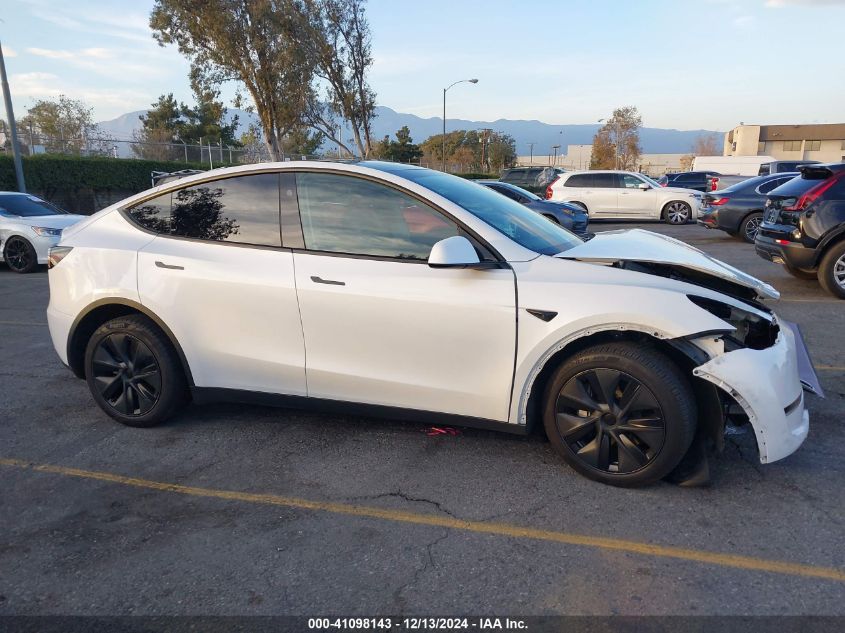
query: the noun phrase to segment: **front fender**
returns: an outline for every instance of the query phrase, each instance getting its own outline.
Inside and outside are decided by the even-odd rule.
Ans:
[[[725,297],[702,288],[630,271],[580,262],[539,258],[530,262],[512,264],[518,280],[518,340],[513,394],[509,419],[514,423],[527,424],[528,399],[535,381],[549,359],[560,350],[581,338],[605,331],[639,332],[661,340],[691,338],[706,332],[726,332],[734,329],[729,324],[699,307],[688,299],[684,290],[702,296]],[[547,321],[533,315],[527,310],[539,310],[556,315]]]

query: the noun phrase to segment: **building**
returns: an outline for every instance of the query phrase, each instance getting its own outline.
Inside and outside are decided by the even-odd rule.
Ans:
[[[590,168],[592,145],[585,145],[568,145],[566,153],[557,156],[549,155],[518,156],[516,165],[521,166],[528,166],[532,164],[536,166],[556,166],[568,170],[585,170]],[[653,176],[660,176],[667,173],[683,171],[682,158],[690,156],[686,154],[641,154],[638,161],[637,171]]]
[[[778,125],[739,125],[725,135],[723,156],[771,156],[777,160],[817,160],[823,162],[845,162],[845,123],[835,124]]]

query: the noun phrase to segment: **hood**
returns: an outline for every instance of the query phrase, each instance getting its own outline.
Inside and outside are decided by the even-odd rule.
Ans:
[[[685,194],[694,195],[700,197],[704,195],[703,192],[697,190],[685,188],[668,186],[666,187],[660,187],[660,191],[672,193]]]
[[[774,287],[706,254],[702,251],[674,238],[641,229],[609,231],[598,233],[593,239],[556,255],[559,258],[598,263],[619,265],[620,267],[668,277],[677,277],[681,280],[745,299],[766,298],[778,299],[780,294]]]
[[[86,218],[87,216],[72,214],[53,214],[41,216],[31,216],[21,219],[31,226],[40,226],[50,228],[64,229]]]

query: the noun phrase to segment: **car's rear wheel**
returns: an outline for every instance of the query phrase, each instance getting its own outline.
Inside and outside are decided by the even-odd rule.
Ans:
[[[4,250],[4,259],[11,270],[18,273],[29,273],[34,271],[38,267],[37,254],[31,243],[22,237],[14,236],[7,240]]]
[[[691,216],[691,208],[689,204],[681,201],[674,201],[667,204],[663,210],[663,216],[667,224],[679,225],[686,224],[689,220]]]
[[[677,466],[690,446],[696,427],[696,407],[690,385],[670,358],[651,348],[631,343],[611,343],[588,348],[563,362],[550,379],[545,393],[544,426],[552,445],[572,468],[591,479],[618,486],[635,486],[648,484],[663,478]]]
[[[763,220],[763,214],[755,211],[744,218],[740,225],[739,233],[743,240],[748,243],[754,243],[756,235]]]
[[[799,279],[806,280],[817,280],[817,274],[815,271],[802,269],[793,267],[788,264],[784,263],[783,267],[786,272],[795,277]]]
[[[821,261],[818,270],[817,275],[819,282],[824,289],[831,294],[841,299],[845,299],[845,241],[841,241],[834,245],[826,252]]]
[[[187,387],[181,364],[175,350],[165,334],[149,319],[141,314],[115,318],[100,326],[94,333],[88,343],[85,356],[85,370],[87,382],[97,404],[109,415],[123,424],[135,427],[150,427],[165,421],[186,401]]]

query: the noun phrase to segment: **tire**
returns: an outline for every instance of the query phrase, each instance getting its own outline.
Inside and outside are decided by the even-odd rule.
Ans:
[[[739,235],[745,242],[753,244],[756,236],[757,231],[763,219],[763,214],[760,212],[753,212],[746,216],[741,223],[739,227]]]
[[[827,292],[840,299],[845,299],[845,241],[840,241],[829,248],[822,258],[817,273],[817,277],[820,284]]]
[[[84,364],[87,383],[94,399],[103,411],[122,424],[133,427],[150,427],[166,421],[187,399],[187,384],[180,360],[169,339],[151,320],[141,314],[112,319],[99,327],[90,338],[86,350]]]
[[[13,236],[7,240],[4,249],[4,260],[13,272],[24,274],[33,272],[38,267],[37,254],[31,243],[27,240],[18,236]]]
[[[806,280],[817,280],[817,274],[815,271],[807,270],[802,269],[793,267],[788,264],[783,264],[784,270],[791,275],[799,279]]]
[[[666,204],[663,209],[663,218],[667,224],[680,225],[688,223],[691,217],[691,206],[685,202],[681,201],[673,201]]]
[[[677,366],[667,357],[650,347],[631,343],[609,343],[588,348],[565,360],[552,375],[544,395],[544,427],[553,447],[574,470],[591,479],[615,486],[630,487],[650,484],[666,476],[677,466],[688,450],[696,430],[696,406],[691,387]],[[632,424],[631,414],[638,416],[639,423]],[[629,393],[628,411],[623,412]]]

